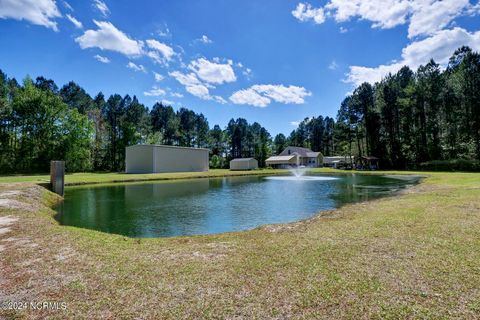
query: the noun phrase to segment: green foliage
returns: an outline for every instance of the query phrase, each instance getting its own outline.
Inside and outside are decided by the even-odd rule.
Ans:
[[[185,108],[175,110],[172,106],[156,103],[150,110],[133,97],[114,94],[106,99],[101,92],[93,98],[75,82],[70,82],[59,89],[53,80],[37,77],[35,83],[28,77],[22,86],[0,71],[0,172],[23,172],[46,171],[50,160],[66,160],[68,171],[120,171],[124,169],[125,147],[141,143],[210,148],[212,167],[226,167],[230,158],[253,157],[257,159],[260,167],[265,167],[265,161],[270,155],[279,153],[288,145],[307,147],[326,155],[352,155],[358,157],[369,155],[379,157],[383,168],[416,168],[420,162],[424,166],[451,166],[456,169],[474,170],[476,165],[468,165],[462,160],[480,160],[480,55],[466,46],[454,51],[445,71],[432,60],[415,72],[405,67],[372,86],[367,83],[361,85],[341,103],[336,119],[319,116],[304,119],[288,137],[279,133],[273,140],[269,132],[259,123],[249,123],[243,118],[231,119],[225,129],[216,124],[211,130],[205,116]],[[448,165],[431,161],[458,159]]]
[[[430,161],[422,163],[418,166],[418,169],[428,171],[459,171],[476,172],[480,172],[480,161],[476,160],[455,159],[451,160],[438,160]]]

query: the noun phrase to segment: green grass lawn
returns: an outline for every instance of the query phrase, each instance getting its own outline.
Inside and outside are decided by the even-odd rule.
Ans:
[[[480,319],[480,173],[421,173],[427,177],[422,183],[397,196],[346,206],[298,223],[266,226],[249,231],[214,235],[150,239],[134,239],[79,228],[59,226],[52,217],[54,212],[49,206],[59,200],[57,196],[31,183],[10,183],[21,179],[39,179],[39,177],[7,177],[0,185],[0,295],[4,301],[65,301],[67,310],[2,310],[0,316],[15,318],[144,318],[222,318],[379,319]],[[70,176],[67,181],[86,182],[116,181],[131,175],[111,174],[80,174]],[[208,172],[221,175],[222,171]],[[327,174],[332,171],[316,170]]]
[[[265,169],[250,171],[231,171],[227,169],[212,169],[207,172],[185,172],[167,173],[145,174],[108,173],[73,173],[65,175],[65,185],[71,185],[101,183],[130,182],[139,181],[162,180],[198,178],[228,176],[247,175],[259,175],[283,173],[287,172],[287,170],[279,170]],[[46,174],[44,175],[16,175],[0,176],[0,183],[28,182],[35,183],[49,183],[50,179],[50,175]]]

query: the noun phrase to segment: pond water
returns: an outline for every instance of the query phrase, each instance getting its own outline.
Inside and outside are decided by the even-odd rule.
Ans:
[[[251,229],[264,224],[293,222],[311,217],[320,211],[333,209],[348,203],[367,200],[393,194],[401,189],[417,183],[420,177],[351,175],[327,176],[311,175],[302,177],[282,176],[263,177],[259,176],[235,177],[183,180],[164,182],[124,184],[101,186],[68,187],[65,191],[65,200],[56,207],[58,213],[55,217],[60,224],[91,229],[133,237],[161,237],[218,233]]]

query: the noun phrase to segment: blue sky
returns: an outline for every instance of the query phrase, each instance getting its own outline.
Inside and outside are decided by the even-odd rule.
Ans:
[[[183,106],[205,114],[211,126],[219,123],[223,128],[231,118],[244,117],[250,122],[258,121],[273,134],[281,132],[287,134],[295,128],[295,123],[307,117],[322,115],[334,117],[346,94],[363,81],[374,82],[405,64],[415,68],[433,58],[444,65],[453,51],[462,44],[480,51],[480,6],[478,2],[465,0],[331,0],[327,1],[231,0],[160,1],[96,0],[74,1],[32,0],[0,0],[0,68],[10,76],[20,80],[27,74],[34,78],[39,75],[53,79],[60,86],[73,79],[93,96],[101,90],[106,96],[114,93],[135,95],[149,108],[157,101],[171,103],[176,109]]]

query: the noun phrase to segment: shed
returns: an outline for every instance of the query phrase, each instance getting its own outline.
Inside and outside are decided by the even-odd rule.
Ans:
[[[209,149],[182,147],[163,145],[135,145],[126,147],[126,164],[125,162],[126,173],[150,173],[173,172],[197,172],[208,171],[209,167]]]
[[[230,170],[251,170],[258,169],[258,162],[256,159],[252,158],[238,158],[230,161]]]

